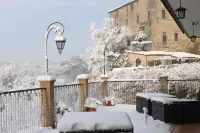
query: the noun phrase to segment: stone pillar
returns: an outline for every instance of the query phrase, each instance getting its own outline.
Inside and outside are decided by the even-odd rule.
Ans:
[[[43,118],[42,126],[45,127],[50,127],[55,128],[54,106],[54,84],[56,80],[56,79],[57,78],[53,77],[47,75],[45,76],[40,76],[36,79],[40,82],[40,88],[46,88],[44,92],[41,97],[42,111],[42,120]]]
[[[168,93],[168,76],[160,76],[160,82],[161,88],[164,92],[165,93],[169,94]]]
[[[80,93],[81,97],[80,110],[82,112],[86,111],[85,110],[85,107],[84,106],[86,99],[88,96],[88,81],[89,77],[88,74],[80,74],[82,75],[78,75],[77,77],[79,84],[80,84],[84,85],[79,89],[81,89],[80,91],[81,95]]]
[[[105,97],[108,97],[108,78],[110,78],[106,75],[102,75],[101,78],[101,84],[102,96],[103,100]]]

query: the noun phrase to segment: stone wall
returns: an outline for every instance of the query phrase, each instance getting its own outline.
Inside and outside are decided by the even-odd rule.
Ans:
[[[152,50],[180,52],[186,52],[195,54],[199,54],[199,50],[200,40],[199,41],[198,39],[196,43],[192,43],[188,37],[184,34],[182,32],[171,16],[165,8],[163,4],[162,4],[160,0],[150,0],[153,2],[148,4],[148,0],[136,0],[125,5],[120,8],[117,9],[110,12],[110,17],[115,18],[115,24],[119,26],[121,26],[126,25],[126,21],[128,20],[128,24],[127,26],[131,29],[133,33],[133,38],[139,31],[139,27],[145,25],[145,30],[144,30],[147,35],[147,39],[151,41],[153,41],[153,48]],[[167,41],[168,47],[163,47],[162,40],[163,36],[163,32],[166,32],[167,37]],[[162,10],[165,10],[166,15],[165,19],[162,18]],[[178,41],[175,41],[175,33],[178,33]],[[139,15],[139,23],[137,23],[137,15]],[[150,11],[150,20],[148,17],[148,11]],[[118,10],[118,18],[116,18],[116,13]],[[133,10],[131,10],[131,4],[133,4]]]

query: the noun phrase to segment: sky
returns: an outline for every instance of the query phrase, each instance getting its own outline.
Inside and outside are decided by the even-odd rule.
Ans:
[[[94,45],[90,35],[91,34],[90,27],[91,22],[95,22],[97,25],[97,27],[102,27],[104,19],[109,16],[108,11],[125,3],[131,0],[0,0],[0,47],[0,61],[18,61],[22,62],[27,61],[44,61],[45,50],[44,47],[45,37],[45,33],[48,27],[52,22],[57,21],[62,23],[65,27],[65,31],[64,35],[67,39],[67,41],[64,49],[62,55],[58,54],[56,46],[54,39],[56,35],[54,32],[51,32],[48,41],[48,56],[50,61],[58,61],[64,59],[65,57],[76,56],[84,53],[86,48],[90,46]]]

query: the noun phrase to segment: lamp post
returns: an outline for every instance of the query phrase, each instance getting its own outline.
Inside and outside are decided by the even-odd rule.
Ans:
[[[194,35],[194,26],[199,24],[197,23],[199,22],[194,22],[192,23],[193,29],[193,35],[191,37],[191,42],[195,42],[197,37]]]
[[[106,44],[104,48],[104,76],[105,74],[105,68],[106,62],[105,58],[106,54],[106,49],[109,44]]]
[[[57,33],[57,37],[56,35],[55,40],[59,54],[61,55],[62,51],[64,48],[66,40],[64,36],[63,35],[64,31],[64,27],[63,24],[62,24],[59,22],[54,22],[52,23],[51,23],[47,29],[46,33],[45,34],[45,57],[46,71],[46,75],[48,75],[48,59],[47,46],[48,36],[51,31],[54,30],[54,33]],[[58,24],[62,26],[62,30],[61,28],[56,26],[55,24]]]

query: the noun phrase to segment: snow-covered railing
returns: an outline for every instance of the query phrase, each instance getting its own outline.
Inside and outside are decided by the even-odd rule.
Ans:
[[[60,101],[66,104],[71,107],[74,111],[80,111],[80,106],[81,102],[79,101],[81,101],[80,90],[82,89],[83,85],[81,84],[71,84],[69,85],[55,86],[54,93],[55,105],[57,105]]]
[[[0,133],[33,133],[38,132],[42,129],[43,129],[42,125],[43,121],[43,117],[40,116],[46,116],[43,111],[43,107],[41,106],[42,100],[41,102],[42,96],[44,96],[46,92],[46,89],[41,88],[37,88],[35,89],[23,90],[6,92],[0,93]]]
[[[129,104],[135,104],[136,100],[136,93],[141,92],[162,92],[160,82],[158,79],[112,79],[108,81],[108,87],[109,95],[114,96],[116,98],[118,98],[118,103]]]
[[[200,79],[183,79],[179,80],[168,80],[168,90],[170,94],[175,95],[177,96],[175,97],[181,98],[198,99],[200,98],[200,93],[199,95],[200,87]]]
[[[101,86],[101,82],[99,81],[95,81],[97,82],[92,82],[88,83],[88,97],[96,98],[97,99],[101,101],[102,101],[102,93],[101,89],[102,91]]]

